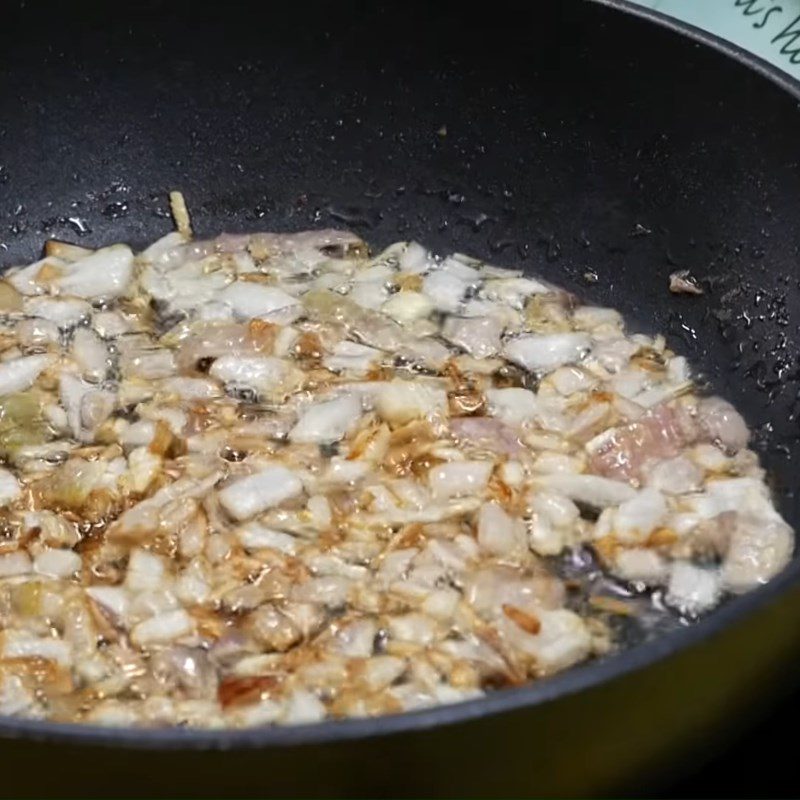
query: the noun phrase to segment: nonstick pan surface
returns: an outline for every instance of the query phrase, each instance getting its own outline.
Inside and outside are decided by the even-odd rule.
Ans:
[[[140,246],[170,230],[166,193],[182,189],[191,210],[196,234],[335,226],[351,228],[376,246],[411,237],[443,253],[457,250],[541,275],[596,303],[618,307],[639,330],[662,332],[695,363],[712,389],[737,403],[755,430],[755,443],[773,477],[782,511],[793,526],[800,522],[795,488],[800,404],[800,276],[797,269],[800,209],[797,96],[750,67],[678,33],[592,2],[497,4],[479,9],[448,3],[195,4],[154,0],[135,4],[13,4],[0,27],[0,264],[30,262],[49,236],[92,245],[123,241]],[[245,731],[101,730],[2,719],[0,732],[25,738],[166,748],[319,746],[383,734],[401,737],[439,725],[470,726],[500,712],[534,710],[712,640],[780,597],[789,597],[800,572],[797,560],[772,585],[728,604],[697,625],[539,684],[495,694],[484,700],[385,719]],[[689,268],[706,290],[702,297],[678,297],[667,291],[670,272]]]

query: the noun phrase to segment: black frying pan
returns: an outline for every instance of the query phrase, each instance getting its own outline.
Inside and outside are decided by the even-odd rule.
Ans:
[[[514,5],[323,3],[262,4],[161,2],[48,5],[18,1],[4,7],[0,38],[0,256],[4,265],[31,261],[49,236],[97,245],[123,239],[139,246],[170,230],[165,198],[170,188],[184,191],[199,235],[238,230],[293,230],[333,224],[353,228],[377,246],[411,236],[442,252],[461,251],[534,271],[588,298],[620,308],[642,330],[662,331],[697,364],[714,390],[732,399],[747,415],[789,521],[800,524],[794,488],[798,456],[800,282],[797,268],[800,208],[798,87],[729,47],[726,55],[691,37],[613,9],[624,3],[542,2]],[[641,792],[660,778],[666,765],[709,756],[723,729],[729,735],[786,686],[785,665],[800,652],[800,631],[793,620],[800,603],[798,559],[767,588],[728,603],[700,624],[524,688],[497,692],[482,700],[389,718],[241,731],[111,730],[2,719],[3,793],[102,795],[488,795]],[[669,273],[690,268],[707,290],[701,298],[676,297],[667,291]]]

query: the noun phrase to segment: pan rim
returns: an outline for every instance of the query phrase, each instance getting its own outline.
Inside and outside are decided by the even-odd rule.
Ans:
[[[492,693],[477,699],[381,717],[334,720],[294,726],[269,726],[239,729],[140,728],[122,727],[118,728],[0,716],[0,739],[22,739],[27,741],[152,751],[168,750],[209,751],[307,746],[388,736],[451,726],[486,717],[546,704],[624,677],[633,672],[667,659],[720,635],[741,619],[755,613],[800,582],[800,558],[796,558],[769,583],[748,594],[732,598],[707,617],[692,625],[594,662],[583,664],[547,679]],[[696,27],[625,0],[589,0],[596,4],[641,18],[713,48],[766,78],[800,101],[800,83],[776,67],[740,47]]]
[[[661,12],[641,6],[631,0],[584,0],[643,19],[694,40],[699,43],[712,48],[756,72],[796,98],[800,101],[800,81],[759,56],[738,45],[691,24],[682,21]]]

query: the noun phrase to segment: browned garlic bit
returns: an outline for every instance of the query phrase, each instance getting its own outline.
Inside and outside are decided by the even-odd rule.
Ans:
[[[0,295],[0,714],[114,725],[249,726],[390,713],[479,696],[483,691],[549,675],[608,649],[608,614],[629,613],[625,603],[602,597],[580,606],[553,568],[554,556],[588,543],[611,574],[640,588],[662,586],[668,605],[691,617],[712,608],[728,592],[744,592],[774,577],[792,554],[793,534],[775,510],[740,415],[725,401],[695,395],[686,360],[667,349],[661,336],[628,335],[616,310],[579,305],[565,292],[517,271],[496,268],[461,255],[437,259],[417,243],[396,243],[373,258],[356,235],[331,230],[289,234],[223,235],[211,241],[192,241],[183,198],[171,198],[181,228],[136,255],[122,243],[94,251],[49,242],[44,260],[5,272]]]
[[[687,270],[679,270],[670,274],[669,279],[669,288],[671,292],[678,294],[684,294],[701,295],[704,293],[702,288],[698,284],[696,278]]]

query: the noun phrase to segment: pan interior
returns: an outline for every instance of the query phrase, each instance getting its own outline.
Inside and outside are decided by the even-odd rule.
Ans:
[[[453,4],[397,6],[319,3],[297,7],[201,10],[187,3],[152,1],[127,10],[93,3],[38,14],[35,3],[12,9],[0,35],[0,258],[3,266],[32,260],[48,236],[93,245],[121,241],[142,245],[169,230],[166,194],[175,187],[185,192],[199,236],[223,231],[294,230],[325,226],[349,227],[377,246],[412,237],[441,252],[460,251],[545,277],[586,299],[618,308],[642,331],[667,333],[671,344],[689,357],[712,389],[733,401],[755,430],[756,446],[772,475],[782,511],[791,525],[799,522],[792,467],[800,454],[797,419],[800,408],[798,233],[794,225],[799,209],[795,100],[746,68],[665,31],[594,5],[574,2],[469,14]],[[701,298],[669,294],[669,273],[688,268],[707,289]]]

